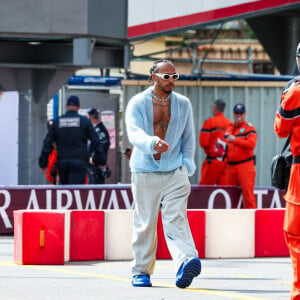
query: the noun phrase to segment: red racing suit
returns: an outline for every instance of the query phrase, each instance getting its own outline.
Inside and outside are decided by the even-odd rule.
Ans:
[[[300,119],[300,76],[296,77],[287,84],[282,93],[280,105],[275,115],[274,128],[275,133],[281,138],[285,138],[291,135],[290,146],[294,161],[292,165],[289,183],[287,192],[284,196],[286,202],[286,206],[284,222],[284,231],[285,237],[289,250],[292,262],[294,273],[294,277],[291,295],[291,299],[300,299],[300,184]]]
[[[199,144],[204,150],[206,157],[202,165],[200,177],[199,185],[214,185],[216,184],[220,185],[225,184],[224,171],[226,163],[223,159],[218,159],[216,151],[216,143],[218,138],[222,139],[224,135],[226,129],[232,122],[225,117],[223,113],[217,113],[216,115],[208,119],[203,123],[202,128],[199,134]]]
[[[226,130],[226,134],[234,135],[235,137],[234,142],[227,142],[228,147],[227,150],[227,162],[225,171],[226,177],[225,181],[226,185],[233,185],[240,186],[244,197],[244,208],[257,208],[256,199],[254,195],[255,178],[256,174],[255,165],[255,158],[254,151],[257,141],[257,135],[256,128],[251,124],[244,121],[237,125],[232,123]]]

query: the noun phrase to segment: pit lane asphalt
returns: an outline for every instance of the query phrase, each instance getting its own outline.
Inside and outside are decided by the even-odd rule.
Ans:
[[[201,259],[202,265],[202,271],[189,288],[183,289],[175,288],[175,273],[171,260],[158,260],[152,278],[153,288],[133,288],[131,284],[130,261],[97,261],[69,262],[64,265],[18,265],[13,263],[14,245],[13,237],[0,236],[0,300],[19,300],[78,299],[90,300],[99,299],[116,299],[129,300],[146,299],[156,300],[193,299],[217,300],[228,299],[256,300],[261,299],[289,299],[292,276],[292,270],[290,258],[286,257],[272,258],[226,259]]]

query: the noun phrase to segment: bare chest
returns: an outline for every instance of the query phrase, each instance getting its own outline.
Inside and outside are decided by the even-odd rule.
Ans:
[[[154,134],[158,136],[163,139],[164,139],[167,131],[171,116],[171,114],[170,101],[163,102],[159,102],[153,101],[153,118]]]

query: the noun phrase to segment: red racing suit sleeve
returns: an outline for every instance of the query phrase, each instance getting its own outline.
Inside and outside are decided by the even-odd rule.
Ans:
[[[209,119],[205,121],[204,122],[200,131],[199,136],[199,142],[200,146],[204,149],[204,151],[207,155],[209,154],[210,138],[211,134],[211,130],[210,119]]]
[[[247,132],[246,135],[241,136],[237,135],[235,137],[233,144],[241,148],[252,150],[254,150],[257,142],[257,135],[256,130],[253,125],[250,127],[249,127]]]
[[[228,147],[227,150],[227,157],[228,161],[233,162],[240,161],[254,157],[254,150],[256,146],[257,140],[257,133],[255,127],[249,123],[244,122],[238,126],[232,125],[228,126],[226,133],[236,136],[233,142],[227,142]]]
[[[287,138],[291,133],[291,151],[293,154],[295,156],[300,154],[300,75],[289,82],[284,89],[281,96],[281,102],[277,111],[276,111],[274,123],[274,132],[281,138]]]

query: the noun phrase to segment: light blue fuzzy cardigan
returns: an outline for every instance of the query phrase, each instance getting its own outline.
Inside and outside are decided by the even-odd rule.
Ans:
[[[132,172],[162,172],[171,171],[183,165],[187,166],[189,177],[194,173],[196,168],[194,163],[195,143],[195,135],[192,109],[190,101],[184,96],[173,91],[171,95],[171,118],[166,135],[165,140],[170,146],[169,150],[161,155],[160,161],[156,161],[153,156],[156,152],[153,148],[159,138],[154,136],[153,123],[153,111],[152,94],[153,86],[131,98],[126,109],[125,120],[127,132],[129,140],[134,147],[132,153],[130,161],[130,167]]]

